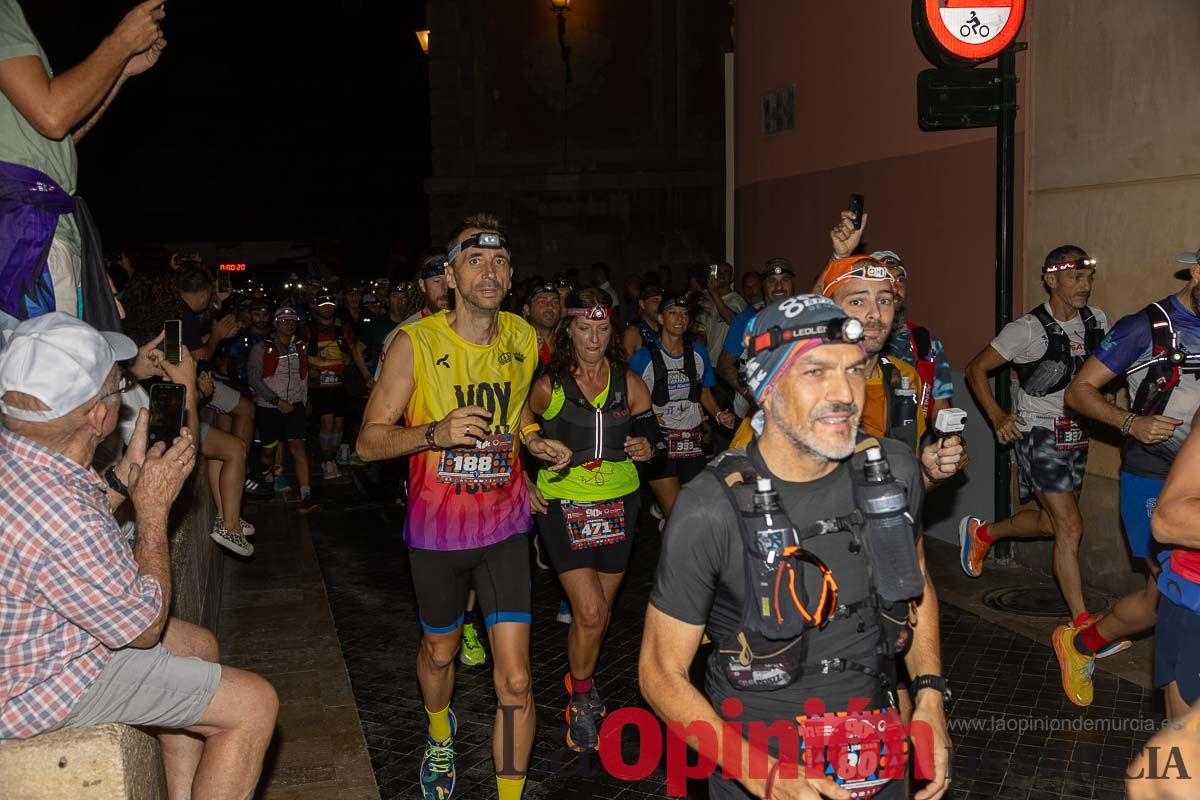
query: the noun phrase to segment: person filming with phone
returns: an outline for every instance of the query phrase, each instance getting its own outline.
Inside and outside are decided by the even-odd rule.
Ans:
[[[101,475],[91,468],[96,447],[117,428],[121,395],[129,386],[116,363],[139,356],[133,341],[118,333],[100,333],[86,323],[59,311],[22,322],[10,333],[0,356],[0,517],[0,698],[0,744],[54,730],[116,722],[157,728],[170,797],[191,796],[193,787],[202,787],[207,798],[245,798],[254,790],[273,731],[279,701],[270,683],[254,674],[219,664],[217,642],[211,631],[170,616],[172,585],[168,515],[197,459],[192,430],[183,426],[171,442],[148,443],[149,414],[141,412],[125,456]],[[111,513],[125,498],[133,502],[139,534],[132,548]]]

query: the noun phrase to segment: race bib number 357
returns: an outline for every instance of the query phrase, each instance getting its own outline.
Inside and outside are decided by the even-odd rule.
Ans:
[[[439,483],[501,486],[507,483],[512,474],[513,452],[513,434],[496,434],[482,440],[477,447],[461,447],[442,451],[438,465],[437,478]]]

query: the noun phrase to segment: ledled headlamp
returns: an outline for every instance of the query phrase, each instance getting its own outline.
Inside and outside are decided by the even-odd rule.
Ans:
[[[863,338],[864,328],[862,322],[855,318],[848,317],[831,320],[825,323],[797,328],[783,329],[774,327],[751,338],[746,347],[746,356],[751,357],[760,352],[773,349],[794,341],[809,339],[819,339],[827,343],[842,342],[851,344],[860,342]]]
[[[508,249],[506,240],[497,233],[493,232],[480,232],[458,243],[448,252],[446,260],[447,265],[452,264],[461,252],[471,247],[478,247],[484,249]]]
[[[1043,268],[1043,272],[1047,274],[1061,271],[1077,269],[1095,269],[1098,262],[1096,259],[1086,258],[1080,258],[1058,264],[1048,265]]]

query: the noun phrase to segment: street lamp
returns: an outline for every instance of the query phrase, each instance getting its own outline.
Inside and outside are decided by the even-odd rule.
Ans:
[[[416,37],[422,50],[425,55],[428,55],[429,51],[429,43],[430,31],[427,29],[423,30],[419,30],[415,32]]]
[[[565,71],[565,80],[568,85],[572,82],[572,75],[570,63],[571,48],[565,44],[566,24],[566,14],[570,9],[571,0],[550,0],[552,10],[557,14],[557,31],[561,55]]]

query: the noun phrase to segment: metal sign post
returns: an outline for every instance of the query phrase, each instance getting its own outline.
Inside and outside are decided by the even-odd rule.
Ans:
[[[1013,297],[1013,255],[1015,188],[1015,124],[1017,109],[1016,53],[1026,46],[1014,41],[1023,23],[1026,0],[913,0],[912,15],[917,42],[923,53],[939,69],[922,72],[918,79],[918,119],[923,130],[941,130],[995,125],[997,129],[995,254],[996,258],[995,325],[996,334],[1011,320]],[[1011,459],[1001,450],[995,462],[994,519],[1007,518],[1011,510]],[[1012,408],[1010,371],[1006,366],[996,374],[995,399],[1006,413]],[[998,69],[972,71],[975,66],[998,57]]]

